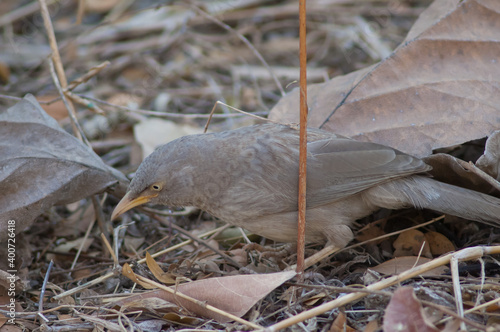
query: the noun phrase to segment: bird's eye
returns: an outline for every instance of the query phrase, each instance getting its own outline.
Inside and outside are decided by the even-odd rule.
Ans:
[[[152,190],[156,191],[160,191],[162,188],[161,184],[153,184],[151,187]]]

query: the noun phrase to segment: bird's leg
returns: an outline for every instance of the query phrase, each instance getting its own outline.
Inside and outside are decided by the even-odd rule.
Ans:
[[[296,245],[288,243],[275,248],[267,246],[262,246],[256,243],[252,243],[245,245],[243,249],[246,251],[255,250],[260,253],[260,259],[265,258],[269,259],[270,258],[274,258],[275,260],[283,258],[294,251]]]
[[[286,244],[282,246],[275,248],[270,247],[266,246],[262,246],[256,243],[251,243],[246,245],[243,249],[247,251],[254,250],[261,252],[260,258],[271,258],[278,259],[283,257],[293,252],[296,248],[296,244]],[[321,261],[341,249],[333,244],[327,244],[324,248],[314,254],[306,259],[305,260],[305,269],[306,269]],[[288,267],[286,270],[292,270],[296,269],[296,264]]]
[[[314,254],[306,259],[305,258],[304,264],[304,268],[306,269],[310,267],[324,259],[328,257],[339,250],[341,249],[333,244],[327,244],[324,248]],[[287,268],[287,270],[292,270],[296,269],[296,264]]]

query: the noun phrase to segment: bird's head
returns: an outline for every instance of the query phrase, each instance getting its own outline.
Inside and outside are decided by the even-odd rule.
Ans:
[[[137,206],[147,203],[175,206],[183,205],[188,202],[193,186],[193,167],[187,159],[192,154],[189,148],[191,144],[184,139],[179,139],[158,148],[142,162],[129,186],[126,194],[121,200],[115,208],[112,214],[111,220],[113,220],[125,212]]]

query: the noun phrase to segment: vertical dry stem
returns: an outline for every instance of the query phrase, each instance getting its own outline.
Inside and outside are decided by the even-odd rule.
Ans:
[[[307,81],[306,72],[307,64],[306,41],[306,0],[301,0],[299,3],[299,32],[300,54],[300,141],[299,170],[299,186],[298,209],[298,227],[297,250],[297,273],[301,274],[304,270],[304,261],[306,204],[306,185],[307,163],[307,117],[308,113],[307,104]]]

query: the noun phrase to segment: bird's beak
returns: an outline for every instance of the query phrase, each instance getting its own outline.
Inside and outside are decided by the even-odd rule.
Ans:
[[[157,196],[157,195],[144,196],[140,196],[134,199],[130,199],[130,192],[128,192],[121,200],[115,208],[110,219],[113,220],[125,212],[133,208],[134,207],[144,204],[148,202],[153,198]]]

